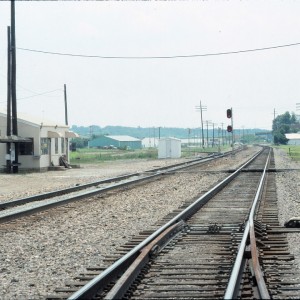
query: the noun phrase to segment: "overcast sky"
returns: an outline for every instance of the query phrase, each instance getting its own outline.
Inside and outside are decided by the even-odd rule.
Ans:
[[[154,58],[165,56],[182,56],[212,54],[300,43],[300,1],[250,1],[100,1],[16,1],[16,43],[19,48],[61,53],[114,57],[148,57],[144,58],[94,58],[48,54],[17,49],[17,87],[18,111],[64,123],[64,102],[63,85],[67,85],[69,125],[98,125],[102,127],[108,125],[194,128],[200,126],[200,114],[195,107],[201,103],[208,108],[203,113],[203,118],[225,128],[230,122],[226,117],[226,109],[233,107],[234,128],[256,128],[271,129],[274,113],[279,114],[296,111],[296,103],[300,103],[300,45],[260,51],[254,51],[235,54],[173,58]],[[6,109],[7,28],[10,24],[10,1],[0,1],[0,108]]]

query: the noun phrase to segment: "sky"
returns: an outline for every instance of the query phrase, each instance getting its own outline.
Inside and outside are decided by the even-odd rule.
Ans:
[[[232,107],[234,128],[252,128],[271,129],[273,117],[288,111],[296,113],[296,103],[300,103],[300,43],[300,1],[253,0],[249,1],[16,1],[17,91],[17,111],[65,124],[64,83],[67,89],[68,115],[69,125],[85,126],[96,125],[103,127],[109,125],[137,127],[170,127],[193,128],[201,126],[199,104],[203,105],[203,119],[216,127],[227,127],[232,121],[226,117],[226,110]],[[10,1],[0,1],[0,109],[6,109],[7,89],[7,28],[10,24]],[[273,47],[294,44],[294,46],[274,48],[262,51],[253,51],[228,54],[224,53]],[[73,55],[61,55],[31,51],[25,49]]]

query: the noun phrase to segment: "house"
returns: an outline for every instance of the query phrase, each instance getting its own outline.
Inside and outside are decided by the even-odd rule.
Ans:
[[[18,136],[7,136],[7,116],[5,112],[0,112],[0,164],[3,169],[5,169],[7,160],[13,162],[15,154],[14,147],[17,142],[19,146],[18,153],[19,170],[28,171],[28,170],[45,171],[51,167],[60,165],[60,158],[64,156],[67,161],[69,161],[69,139],[79,136],[77,134],[69,130],[69,126],[65,125],[57,124],[51,121],[42,120],[28,116],[23,115],[18,113]],[[10,154],[7,153],[6,145],[10,142]]]
[[[90,141],[89,142],[89,147],[102,148],[110,147],[114,147],[122,149],[141,149],[142,147],[142,141],[139,139],[129,136],[125,135],[117,136],[108,135],[104,135],[99,137],[98,137]]]

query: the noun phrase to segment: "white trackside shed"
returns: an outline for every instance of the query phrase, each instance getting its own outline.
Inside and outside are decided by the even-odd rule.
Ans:
[[[163,138],[159,140],[158,145],[158,158],[180,158],[181,156],[181,140],[176,138],[172,138],[168,137],[170,138]]]
[[[0,167],[3,171],[5,167],[7,159],[13,161],[14,153],[14,145],[15,141],[18,141],[19,148],[18,153],[19,170],[28,171],[26,170],[46,171],[51,167],[60,165],[60,157],[64,156],[67,161],[69,161],[69,139],[79,135],[69,130],[69,126],[56,124],[54,122],[42,120],[18,114],[18,136],[7,136],[7,114],[0,112]],[[11,154],[8,154],[6,149],[7,141],[12,141],[11,146]]]

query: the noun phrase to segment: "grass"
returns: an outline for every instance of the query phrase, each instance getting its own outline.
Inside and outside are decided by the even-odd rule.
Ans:
[[[82,148],[74,152],[70,152],[70,164],[91,164],[101,163],[106,161],[110,161],[132,159],[158,159],[158,150],[155,148],[146,148],[134,150],[107,149],[106,149]],[[199,147],[187,148],[182,147],[182,157],[192,157],[198,154],[205,153],[218,152],[218,147],[210,148],[205,148],[203,149]],[[226,147],[225,147],[220,150],[224,151]]]
[[[75,152],[70,152],[70,160],[71,164],[78,164],[78,163],[82,164],[87,163],[85,164],[92,163],[100,163],[105,161],[109,161],[129,159],[146,159],[153,158],[151,159],[157,158],[157,150],[149,148],[150,149],[130,150],[108,149],[109,150],[103,149],[92,149],[82,148],[84,149],[79,149]]]
[[[296,161],[300,161],[300,146],[292,145],[281,145],[279,146],[273,146],[276,148],[283,149],[292,159]]]

